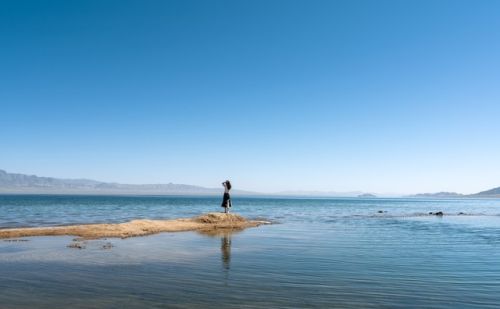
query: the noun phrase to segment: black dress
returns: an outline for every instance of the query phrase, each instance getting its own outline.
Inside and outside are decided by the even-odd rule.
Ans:
[[[228,193],[224,193],[223,198],[223,200],[221,206],[222,207],[226,208],[227,207],[231,207],[232,205],[231,206],[231,201],[230,194]]]

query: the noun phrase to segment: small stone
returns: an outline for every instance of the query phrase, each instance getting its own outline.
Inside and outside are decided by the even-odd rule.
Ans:
[[[105,244],[103,245],[102,245],[101,249],[108,250],[106,249],[111,249],[113,247],[112,243],[109,242]]]
[[[69,248],[81,249],[85,249],[86,247],[87,246],[83,243],[78,242],[74,242],[67,246]]]

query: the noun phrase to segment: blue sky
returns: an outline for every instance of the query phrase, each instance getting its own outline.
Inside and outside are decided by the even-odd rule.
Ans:
[[[237,188],[262,191],[301,190],[365,191],[387,193],[410,193],[447,190],[468,193],[500,186],[500,2],[496,1],[1,1],[0,6],[0,168],[7,171],[68,178],[78,177],[130,183],[184,183],[216,187],[226,178],[232,179]]]

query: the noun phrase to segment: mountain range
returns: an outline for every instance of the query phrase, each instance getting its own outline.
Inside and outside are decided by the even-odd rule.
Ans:
[[[413,195],[408,196],[410,197],[421,198],[455,198],[464,197],[464,195],[459,193],[453,192],[438,192],[436,193],[421,193]]]
[[[125,184],[104,182],[86,179],[63,179],[48,177],[41,177],[33,175],[10,173],[0,169],[0,193],[11,193],[48,194],[52,193],[57,194],[115,194],[160,195],[216,195],[221,194],[223,188],[207,188],[199,186],[169,183],[167,184]],[[250,195],[255,193],[241,190],[234,190],[238,194],[246,194]]]
[[[14,173],[9,173],[0,169],[0,193],[19,194],[106,194],[155,195],[218,195],[222,193],[222,188],[209,188],[192,185],[167,183],[169,184],[126,184],[114,183],[85,179],[64,179]],[[240,190],[233,190],[232,192],[239,195],[255,195],[288,196],[345,197],[368,197],[368,195],[360,191],[346,192],[296,191],[288,191],[269,194]],[[453,192],[424,193],[408,196],[416,198],[466,198],[471,197],[500,198],[500,187],[469,195],[465,195]],[[376,197],[370,193],[369,197]]]
[[[448,192],[426,193],[422,193],[408,196],[410,197],[417,198],[484,198],[500,198],[500,187],[499,187],[488,190],[484,191],[483,191],[473,194],[466,195],[454,192]]]
[[[499,187],[484,191],[474,194],[470,195],[473,197],[496,197],[500,198],[500,187]]]

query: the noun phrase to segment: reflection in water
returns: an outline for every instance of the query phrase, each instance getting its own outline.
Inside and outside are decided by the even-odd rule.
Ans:
[[[211,237],[220,237],[221,241],[221,255],[223,270],[224,268],[227,272],[230,268],[231,254],[232,234],[238,233],[242,231],[242,229],[217,229],[213,230],[198,231],[200,234]]]
[[[231,254],[231,236],[228,232],[228,234],[223,236],[221,239],[221,250],[223,267],[227,270],[231,269],[230,268]]]

